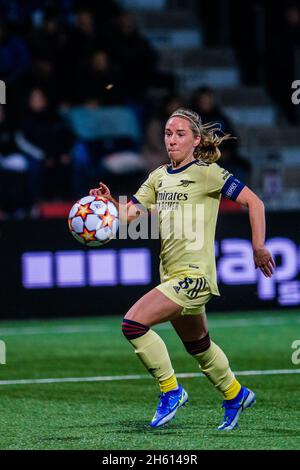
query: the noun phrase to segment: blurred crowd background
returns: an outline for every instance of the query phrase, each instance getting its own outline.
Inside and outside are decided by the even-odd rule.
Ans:
[[[300,106],[292,103],[292,82],[300,78],[300,2],[255,0],[247,2],[228,0],[104,0],[44,0],[34,1],[0,0],[0,79],[6,83],[6,104],[0,105],[0,219],[57,216],[64,213],[72,201],[84,195],[101,180],[110,185],[113,194],[132,194],[151,170],[168,161],[163,142],[164,123],[171,112],[182,105],[191,107],[201,115],[203,122],[218,122],[222,132],[229,132],[238,139],[223,144],[220,164],[255,189],[263,198],[269,210],[300,208]]]

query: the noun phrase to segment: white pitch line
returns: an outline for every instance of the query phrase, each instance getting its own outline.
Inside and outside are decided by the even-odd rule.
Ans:
[[[208,318],[209,327],[214,329],[219,328],[246,327],[257,326],[276,326],[287,325],[291,324],[300,323],[300,315],[299,318],[289,318],[267,317],[254,320],[250,319],[242,319],[240,318],[231,320],[221,319],[217,320]],[[172,327],[166,323],[155,326],[155,328],[160,329],[168,329]]]
[[[57,378],[35,379],[6,380],[0,381],[0,385],[19,385],[40,384],[61,383],[65,383],[92,382],[116,381],[133,380],[141,380],[153,378],[149,375],[124,375],[122,376],[106,376],[67,378]],[[233,372],[237,375],[246,376],[275,375],[300,374],[300,369],[280,369],[278,370],[260,370],[238,371]],[[179,378],[185,378],[204,377],[203,373],[179,373],[175,375]]]
[[[0,328],[0,337],[5,336],[37,335],[58,334],[97,333],[112,331],[118,329],[118,326],[109,326],[93,324],[89,325],[71,325],[73,326],[64,325],[51,327],[22,327],[18,328],[14,327]],[[300,317],[293,318],[264,317],[257,319],[241,319],[241,318],[229,320],[223,319],[209,319],[209,327],[213,329],[222,328],[242,327],[261,326],[276,326],[300,323]],[[168,323],[155,326],[155,329],[162,330],[169,330],[173,327]]]
[[[91,325],[87,326],[83,325],[65,326],[49,327],[35,327],[5,328],[0,329],[0,337],[3,336],[33,335],[54,334],[66,334],[83,333],[104,332],[112,330],[110,328],[105,326],[95,325]]]

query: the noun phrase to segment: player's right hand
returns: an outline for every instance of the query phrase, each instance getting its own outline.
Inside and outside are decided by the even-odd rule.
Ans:
[[[109,189],[104,183],[100,182],[98,188],[91,189],[88,193],[92,196],[98,196],[111,197],[111,194]]]

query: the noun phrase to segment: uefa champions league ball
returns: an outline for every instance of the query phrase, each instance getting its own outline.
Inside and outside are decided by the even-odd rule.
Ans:
[[[82,198],[74,204],[69,213],[68,221],[69,229],[76,240],[87,246],[101,246],[107,243],[116,236],[119,224],[118,210],[113,203],[106,198],[101,196],[87,196]]]

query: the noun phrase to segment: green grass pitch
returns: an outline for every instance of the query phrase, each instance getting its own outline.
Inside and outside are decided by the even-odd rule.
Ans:
[[[1,417],[0,449],[64,449],[139,450],[267,449],[300,449],[299,423],[300,419],[300,366],[292,362],[292,343],[300,337],[300,312],[283,310],[268,312],[243,312],[232,314],[208,314],[211,336],[226,352],[234,371],[252,371],[236,377],[256,392],[257,405],[241,414],[238,430],[221,434],[216,428],[222,417],[221,397],[204,376],[183,377],[179,379],[189,393],[190,401],[187,407],[179,410],[174,420],[163,428],[151,429],[149,423],[157,406],[159,390],[157,384],[146,372],[120,331],[121,317],[112,317],[6,322],[0,322],[0,338],[6,344],[6,364],[0,365]],[[199,373],[196,362],[187,353],[168,323],[155,328],[167,344],[175,370],[178,374]],[[34,383],[10,383],[19,380],[87,378],[91,381],[81,381]],[[274,371],[263,376],[260,371]],[[282,369],[295,372],[283,374]],[[122,375],[123,379],[111,380]]]

